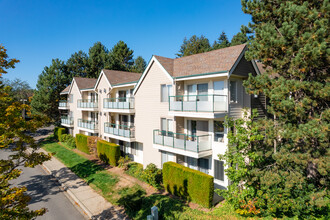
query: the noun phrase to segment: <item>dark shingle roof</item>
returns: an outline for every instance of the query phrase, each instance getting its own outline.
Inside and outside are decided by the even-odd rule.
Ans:
[[[70,85],[65,88],[65,89],[60,92],[60,94],[64,93],[62,94],[67,93],[68,93],[70,88]]]
[[[78,77],[74,77],[75,82],[76,82],[79,89],[79,90],[83,89],[87,89],[94,88],[95,82],[96,84],[97,79],[93,78],[86,78]]]
[[[137,82],[141,76],[142,75],[141,73],[129,72],[123,71],[111,70],[103,69],[103,71],[105,75],[111,84],[113,86],[119,84],[130,83]]]
[[[244,49],[246,45],[242,44],[243,45],[239,45],[225,48],[188,56],[174,59],[159,56],[155,56],[156,58],[172,77],[180,77],[194,75],[198,74],[218,72],[225,71],[230,71],[233,66]]]

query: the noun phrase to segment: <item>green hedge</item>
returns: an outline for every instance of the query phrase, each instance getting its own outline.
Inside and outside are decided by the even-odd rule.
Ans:
[[[66,129],[64,128],[58,128],[58,133],[57,131],[58,135],[57,133],[58,138],[58,142],[59,140],[61,143],[62,139],[62,135],[66,133]]]
[[[85,153],[90,154],[89,149],[87,143],[87,138],[89,137],[83,134],[76,134],[76,139],[75,137],[76,143],[76,145],[77,149]]]
[[[120,151],[120,146],[116,144],[108,142],[103,140],[99,140],[97,143],[97,153],[99,158],[103,161],[113,166],[117,166],[121,154]]]
[[[55,127],[54,130],[54,137],[57,141],[58,139],[58,129],[62,128],[60,127]]]
[[[194,170],[176,163],[172,162],[167,162],[163,164],[163,183],[166,190],[170,193],[192,201],[201,205],[208,208],[212,206],[212,203],[214,191],[214,178],[211,176],[196,170]]]

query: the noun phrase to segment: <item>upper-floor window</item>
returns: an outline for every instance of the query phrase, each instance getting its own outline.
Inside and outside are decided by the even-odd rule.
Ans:
[[[168,85],[162,84],[161,87],[161,102],[168,102],[169,96],[172,96],[173,92],[172,94],[172,85]]]
[[[200,84],[194,84],[188,85],[187,89],[188,91],[188,101],[207,101],[208,99],[208,85],[207,83],[204,83]]]
[[[230,81],[230,101],[232,102],[236,102],[238,101],[237,90],[237,81]]]
[[[223,142],[224,140],[224,128],[223,121],[214,121],[214,141],[217,142]]]
[[[173,120],[171,119],[161,118],[161,130],[163,134],[163,135],[172,136],[173,136],[173,130],[174,126],[173,125]]]

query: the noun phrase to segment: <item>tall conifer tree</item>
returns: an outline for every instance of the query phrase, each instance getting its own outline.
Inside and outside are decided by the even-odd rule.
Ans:
[[[248,80],[244,84],[250,94],[264,94],[267,98],[267,110],[272,117],[251,122],[251,118],[236,123],[236,134],[229,137],[229,150],[225,157],[229,166],[235,164],[227,169],[227,173],[233,183],[226,196],[243,214],[251,214],[251,210],[256,214],[270,215],[280,217],[284,215],[304,218],[323,215],[329,217],[330,159],[330,81],[329,68],[330,54],[329,45],[329,0],[321,1],[304,1],[298,0],[280,1],[246,0],[242,2],[244,12],[252,15],[253,22],[252,27],[255,32],[255,39],[248,44],[249,49],[246,54],[248,60],[260,60],[264,66],[265,73],[255,76],[250,75]]]

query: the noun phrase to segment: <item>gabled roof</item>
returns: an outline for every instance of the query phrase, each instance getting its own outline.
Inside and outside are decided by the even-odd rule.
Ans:
[[[220,49],[207,52],[183,57],[174,59],[159,56],[155,56],[155,57],[171,76],[175,78],[193,75],[209,73],[224,72],[224,71],[229,72],[232,68],[244,50],[246,46],[245,44]]]
[[[118,85],[120,84],[135,83],[138,81],[142,74],[140,73],[131,72],[112,70],[105,69],[101,70],[103,71],[106,77],[112,86]]]
[[[67,94],[69,91],[71,84],[70,85],[65,88],[65,89],[60,92],[60,94]]]
[[[86,78],[78,77],[74,77],[73,79],[76,83],[79,89],[80,90],[85,89],[89,89],[94,88],[95,82],[96,84],[97,79],[93,78]]]

